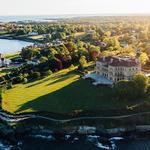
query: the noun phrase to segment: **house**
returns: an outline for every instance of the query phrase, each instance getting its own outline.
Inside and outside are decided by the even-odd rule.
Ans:
[[[103,57],[99,59],[96,63],[95,71],[97,75],[100,75],[114,82],[116,82],[120,80],[131,80],[135,74],[139,73],[141,70],[141,65],[139,59],[135,57],[136,58],[127,57],[129,56],[124,57],[110,56],[106,57]]]
[[[12,60],[7,59],[6,60],[2,54],[0,54],[0,67],[8,67],[10,65],[11,61]]]
[[[55,40],[53,40],[52,43],[57,46],[62,45],[63,45],[63,42],[61,40],[57,39]]]
[[[120,41],[120,46],[122,46],[124,48],[128,48],[129,46],[128,42],[124,41],[122,41],[121,43]]]
[[[34,59],[32,60],[28,60],[27,63],[29,65],[34,65],[34,66],[39,64],[40,63],[39,60]]]
[[[85,33],[90,35],[96,32],[95,31],[95,30],[88,30],[84,31],[87,32]]]
[[[30,36],[34,36],[38,35],[38,32],[29,32],[28,35]]]

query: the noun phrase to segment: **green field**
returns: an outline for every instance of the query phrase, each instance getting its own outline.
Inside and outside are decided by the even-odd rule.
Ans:
[[[27,38],[35,40],[42,39],[43,39],[44,36],[42,35],[37,35],[33,36],[30,36]]]
[[[134,102],[127,102],[122,100],[118,100],[114,98],[113,93],[111,88],[92,85],[91,80],[85,80],[81,79],[79,74],[78,74],[73,71],[70,72],[68,68],[64,70],[60,71],[49,76],[43,79],[25,84],[21,84],[15,85],[12,89],[8,90],[3,93],[3,98],[2,105],[3,109],[13,113],[29,112],[38,111],[45,111],[57,113],[67,113],[72,112],[76,110],[84,111],[89,110],[103,110],[107,111],[112,110],[116,110],[120,109],[125,110],[129,106],[133,106],[138,107],[139,101],[138,103]]]
[[[10,59],[11,59],[19,57],[19,53],[14,53],[10,54],[6,54],[5,57],[5,58]]]
[[[121,105],[114,100],[116,99],[111,98],[111,93],[112,95],[111,89],[105,88],[96,87],[91,84],[89,80],[85,80],[81,79],[79,74],[73,72],[69,72],[68,68],[59,72],[55,73],[48,77],[31,83],[14,85],[16,86],[15,87],[11,89],[6,91],[3,95],[3,100],[2,105],[3,109],[12,112],[18,113],[22,112],[41,111],[58,112],[62,113],[67,112],[71,112],[75,110],[84,110],[112,108],[116,108]]]

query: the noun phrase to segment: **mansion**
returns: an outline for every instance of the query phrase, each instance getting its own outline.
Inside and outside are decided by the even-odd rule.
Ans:
[[[135,74],[139,73],[141,70],[141,66],[140,62],[138,58],[132,58],[127,56],[125,57],[111,56],[107,56],[109,57],[103,57],[99,59],[96,63],[96,66],[95,71],[97,75],[99,75],[103,76],[108,79],[114,82],[116,82],[120,80],[131,80]]]

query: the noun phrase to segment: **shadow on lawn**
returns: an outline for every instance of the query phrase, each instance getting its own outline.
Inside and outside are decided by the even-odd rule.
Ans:
[[[58,79],[58,80],[55,81],[49,84],[46,85],[51,85],[51,84],[59,82],[64,80],[65,78],[66,80],[69,73],[63,74],[62,75],[61,73],[57,75],[53,77],[53,76],[48,77],[42,80],[41,78],[41,82],[39,79],[39,82],[32,84],[26,87],[27,88],[29,88],[43,83],[49,80],[51,80]],[[31,81],[31,82],[35,82],[33,81],[35,80]],[[57,78],[61,78],[59,79]]]
[[[52,93],[47,94],[43,96],[39,97],[36,99],[30,101],[20,106],[20,108],[15,112],[17,113],[21,111],[23,111],[27,109],[31,109],[35,111],[48,110],[48,108],[53,109],[48,111],[54,111],[56,107],[56,111],[64,109],[65,110],[68,104],[71,105],[71,101],[72,95],[77,94],[78,94],[78,89],[81,83],[79,82],[81,81],[76,81],[64,87]],[[53,82],[59,82],[60,80],[64,80],[62,78],[59,80],[59,79]],[[52,82],[51,84],[53,84]]]
[[[102,99],[104,103],[106,99],[110,100],[110,95],[111,91],[109,90],[106,92],[109,93],[104,95],[106,96],[101,95],[102,92],[106,93],[105,91],[106,89],[105,88],[103,89],[93,86],[90,82],[82,79],[80,79],[52,93],[39,97],[36,99],[30,101],[20,106],[20,107],[16,112],[16,113],[27,110],[27,109],[31,109],[34,111],[41,111],[58,112],[62,112],[62,113],[66,112],[70,112],[74,110],[84,109],[85,110],[89,109],[89,107],[92,107],[93,108],[99,104],[100,106],[100,101],[98,100]]]
[[[66,74],[64,75],[60,78],[56,80],[55,81],[48,84],[45,86],[49,86],[56,83],[64,81],[68,79],[68,77],[71,77],[75,75],[73,74],[68,74],[70,75]]]

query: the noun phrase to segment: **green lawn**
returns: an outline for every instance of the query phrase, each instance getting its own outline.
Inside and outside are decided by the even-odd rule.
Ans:
[[[43,39],[44,36],[42,35],[37,35],[33,36],[30,36],[27,38],[35,40],[42,39]]]
[[[11,112],[22,112],[39,111],[62,112],[70,112],[74,110],[78,110],[83,109],[81,110],[96,109],[102,108],[104,109],[109,107],[114,108],[112,107],[117,107],[121,104],[116,103],[116,101],[111,98],[111,89],[96,87],[91,84],[90,81],[81,79],[79,75],[75,73],[69,73],[68,69],[55,73],[48,77],[31,83],[25,84],[21,84],[15,85],[15,87],[11,89],[6,91],[3,95],[3,100],[2,105],[3,109],[8,111]]]
[[[25,84],[21,84],[15,85],[15,87],[11,89],[6,91],[3,95],[3,99],[2,106],[4,110],[15,113],[27,112],[38,111],[47,111],[56,113],[66,113],[71,112],[77,110],[103,110],[124,109],[128,106],[131,106],[132,103],[127,102],[122,100],[116,100],[113,96],[112,89],[107,87],[95,86],[89,81],[91,80],[84,80],[80,78],[80,75],[74,72],[69,72],[69,69],[66,69],[53,74],[52,75],[40,80],[33,82]],[[133,106],[135,103],[134,101]]]

